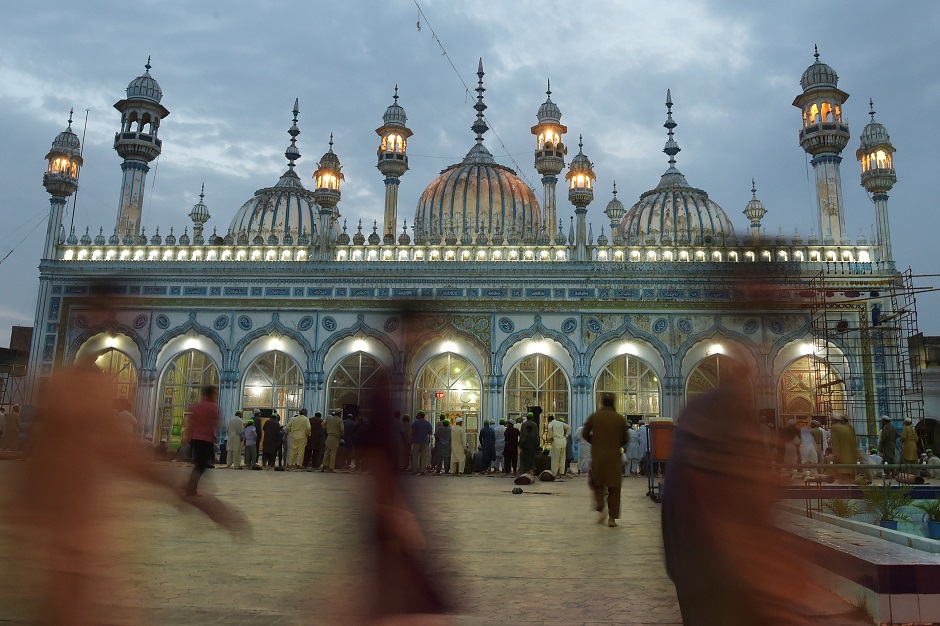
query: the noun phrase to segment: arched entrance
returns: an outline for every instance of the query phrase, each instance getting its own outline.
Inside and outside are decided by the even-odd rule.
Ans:
[[[135,365],[126,354],[114,348],[108,348],[98,355],[94,362],[97,368],[107,375],[109,382],[113,385],[115,398],[118,404],[126,404],[126,408],[133,412],[135,407],[137,386],[137,374]]]
[[[569,400],[570,388],[567,377],[559,364],[548,356],[536,353],[524,358],[512,368],[506,378],[505,389],[505,403],[506,417],[514,417],[525,414],[529,406],[538,406],[542,408],[541,422],[542,446],[550,443],[547,425],[549,414],[569,422]]]
[[[804,356],[797,359],[787,366],[780,377],[778,397],[782,424],[791,419],[806,421],[814,415],[830,415],[834,412],[845,411],[846,402],[845,383],[834,369],[825,361],[814,356]]]
[[[347,356],[335,366],[329,377],[327,409],[340,408],[351,405],[358,407],[359,414],[368,417],[373,408],[368,405],[372,394],[376,390],[389,390],[389,377],[386,369],[376,358],[369,354],[361,351]]]
[[[242,381],[242,408],[250,410],[256,408],[276,411],[281,417],[282,425],[289,418],[288,411],[298,410],[302,407],[303,397],[303,373],[297,362],[287,354],[278,350],[274,350],[262,354],[246,369]]]
[[[472,441],[471,447],[475,448],[476,434],[479,429],[479,419],[482,388],[480,376],[468,360],[452,352],[447,352],[431,359],[421,370],[415,380],[415,410],[424,410],[432,424],[436,421],[436,416],[443,412],[453,424],[456,417],[463,417],[468,436],[468,441]]]
[[[614,395],[616,411],[634,419],[641,417],[646,418],[660,415],[661,408],[659,379],[652,367],[646,362],[630,354],[623,354],[615,357],[604,366],[596,378],[595,387],[595,406],[600,406],[601,394],[608,393]]]
[[[188,416],[188,408],[200,400],[201,388],[208,385],[218,386],[219,382],[218,368],[205,353],[195,349],[189,349],[174,357],[165,368],[161,378],[159,399],[161,420],[154,438],[158,441],[162,438],[167,438],[169,448],[174,449],[180,445],[183,427]]]

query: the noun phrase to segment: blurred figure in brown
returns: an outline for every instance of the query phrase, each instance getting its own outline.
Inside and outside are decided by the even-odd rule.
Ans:
[[[107,526],[117,507],[134,507],[133,500],[115,498],[113,493],[119,481],[130,478],[165,488],[166,493],[206,513],[213,521],[234,532],[248,529],[244,517],[212,496],[183,498],[177,478],[162,464],[154,463],[134,445],[131,436],[120,422],[110,417],[114,402],[114,388],[93,363],[96,355],[90,355],[72,367],[55,374],[44,391],[28,443],[27,458],[10,508],[6,513],[17,536],[16,546],[23,551],[12,579],[23,583],[24,590],[34,594],[38,622],[61,625],[82,625],[135,622],[134,618],[114,614],[117,591],[124,575]]]
[[[832,416],[831,437],[831,444],[832,450],[839,464],[856,464],[859,459],[859,450],[857,437],[854,427],[849,423],[847,413],[837,413]],[[855,481],[856,471],[851,468],[841,468],[836,470],[836,482],[850,483]]]
[[[810,624],[801,607],[805,597],[804,579],[791,536],[773,526],[771,517],[778,486],[768,461],[748,382],[752,377],[747,354],[734,357],[735,370],[723,377],[719,388],[690,402],[677,421],[672,452],[663,488],[662,528],[667,572],[676,587],[683,622],[686,626],[705,625],[744,626]]]
[[[603,523],[606,516],[608,527],[617,527],[616,521],[620,516],[620,503],[623,467],[621,448],[628,444],[628,427],[625,417],[614,410],[614,398],[612,394],[604,393],[601,398],[601,408],[590,415],[584,424],[581,435],[591,446],[591,463],[589,479],[589,485],[593,492],[595,500],[595,509],[599,514],[598,523]],[[607,512],[605,517],[605,494]]]

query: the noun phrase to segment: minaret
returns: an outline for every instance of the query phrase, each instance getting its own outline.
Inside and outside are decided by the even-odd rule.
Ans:
[[[193,206],[189,216],[193,222],[194,227],[193,232],[193,242],[198,245],[204,243],[203,232],[204,225],[211,217],[207,207],[204,203],[204,182],[199,195],[199,202]]]
[[[586,215],[587,207],[593,200],[593,183],[596,178],[592,164],[589,159],[583,152],[583,137],[579,136],[579,152],[572,160],[566,178],[569,182],[569,200],[575,207],[577,221],[575,237],[575,260],[583,261],[588,260],[587,249]]]
[[[766,215],[767,211],[763,204],[756,196],[756,183],[752,177],[752,198],[747,204],[743,212],[746,217],[750,220],[751,235],[753,245],[758,245],[760,242],[761,222],[762,218]]]
[[[551,99],[550,80],[546,90],[547,99],[539,108],[537,114],[538,124],[532,127],[530,132],[538,138],[535,153],[535,168],[542,175],[543,191],[542,217],[543,221],[542,228],[549,236],[553,233],[557,215],[556,193],[557,177],[564,168],[567,148],[562,142],[562,137],[568,129],[560,123],[561,113],[559,108]]]
[[[861,185],[871,194],[871,198],[876,207],[877,241],[881,261],[893,261],[888,211],[888,193],[898,179],[893,165],[893,153],[896,151],[884,126],[875,121],[873,103],[870,99],[870,120],[861,133],[860,146],[856,154],[862,168]]]
[[[621,221],[626,213],[626,209],[622,203],[617,197],[616,181],[613,182],[613,197],[608,204],[604,212],[610,221],[611,237],[611,241],[613,245],[622,245],[623,241],[620,232]]]
[[[64,211],[68,198],[76,191],[80,167],[83,163],[81,154],[82,150],[80,140],[71,128],[72,118],[71,110],[67,129],[57,135],[46,158],[48,165],[43,178],[43,184],[50,196],[50,212],[47,227],[47,232],[42,259],[54,258],[60,235]]]
[[[129,229],[130,233],[137,236],[140,226],[146,179],[150,162],[159,157],[162,149],[162,142],[157,136],[161,120],[169,115],[169,111],[160,104],[163,94],[157,82],[149,75],[150,61],[148,56],[144,74],[131,81],[126,90],[127,97],[113,105],[121,114],[121,130],[115,134],[114,148],[124,161],[122,165],[123,177],[117,221],[117,230],[122,233]]]
[[[837,88],[838,76],[830,66],[819,61],[819,53],[817,48],[814,55],[816,61],[802,74],[801,81],[803,93],[795,98],[793,105],[802,110],[803,126],[799,135],[801,147],[810,155],[816,178],[819,234],[825,244],[840,244],[845,233],[840,167],[842,151],[849,141],[849,129],[842,116],[842,106],[850,95]]]
[[[331,132],[328,151],[321,158],[318,164],[318,168],[313,175],[315,182],[314,198],[320,208],[319,245],[321,259],[326,260],[329,254],[330,241],[339,213],[336,208],[341,196],[341,182],[345,180],[338,156],[333,151],[333,136]]]
[[[377,168],[385,177],[384,181],[386,190],[383,226],[383,244],[394,246],[397,220],[398,190],[400,178],[408,169],[407,140],[413,133],[406,125],[407,118],[405,111],[398,103],[398,86],[396,85],[392,104],[387,108],[383,118],[383,125],[375,131],[381,139],[377,152],[378,159]]]

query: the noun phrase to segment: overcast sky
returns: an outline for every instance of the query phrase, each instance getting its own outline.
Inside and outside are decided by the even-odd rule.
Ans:
[[[792,106],[802,72],[813,62],[813,44],[840,76],[839,87],[852,95],[843,110],[853,134],[842,165],[847,230],[852,237],[871,231],[875,209],[859,184],[858,135],[868,119],[869,97],[895,145],[898,182],[888,203],[897,265],[921,275],[938,274],[936,194],[940,88],[935,48],[940,27],[940,3],[682,2],[595,0],[586,4],[545,0],[418,0],[427,18],[420,18],[414,0],[324,2],[165,1],[147,6],[99,0],[30,2],[6,1],[0,11],[0,133],[0,258],[16,247],[0,267],[0,345],[7,346],[11,325],[32,325],[49,198],[41,184],[45,154],[74,106],[79,136],[89,112],[75,223],[79,237],[89,225],[93,237],[102,225],[109,236],[116,218],[122,171],[112,143],[121,116],[111,107],[150,57],[170,115],[159,128],[164,151],[149,173],[143,220],[148,234],[183,229],[204,181],[211,218],[206,227],[224,232],[237,210],[257,189],[273,185],[284,170],[293,99],[300,98],[299,173],[307,185],[332,131],[346,178],[340,209],[351,225],[382,219],[384,186],[375,164],[376,133],[396,83],[414,135],[409,144],[410,168],[400,185],[399,219],[412,221],[418,197],[440,170],[460,160],[473,143],[473,103],[431,32],[433,28],[464,81],[474,88],[478,57],[484,60],[489,148],[500,163],[514,168],[542,194],[533,163],[534,138],[530,133],[549,78],[573,147],[580,133],[597,175],[595,199],[587,214],[597,236],[614,179],[626,206],[656,184],[667,165],[663,152],[666,88],[672,89],[680,171],[726,210],[739,233],[749,226],[743,214],[753,176],[768,213],[764,220],[768,234],[800,232],[805,238],[816,223],[811,168],[797,140],[801,112]],[[919,326],[926,335],[940,335],[940,297],[918,297]],[[561,192],[558,213],[567,221],[574,209]],[[916,284],[930,287],[938,279],[924,276]]]

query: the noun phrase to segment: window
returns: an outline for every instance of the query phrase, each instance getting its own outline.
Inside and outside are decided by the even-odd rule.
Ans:
[[[110,383],[114,386],[116,400],[125,401],[133,412],[135,404],[137,387],[137,378],[136,367],[127,355],[116,349],[110,348],[99,355],[95,361],[96,367],[107,375]]]
[[[180,444],[184,424],[188,416],[188,408],[200,400],[202,387],[209,385],[219,386],[218,369],[206,354],[198,350],[190,349],[178,355],[166,366],[161,381],[161,392],[159,396],[159,408],[161,420],[154,438],[158,442],[162,437],[166,437],[170,448],[177,448]]]
[[[328,404],[326,409],[340,408],[346,405],[357,405],[360,409],[360,414],[368,417],[370,406],[369,400],[374,391],[383,390],[389,391],[389,379],[386,369],[372,356],[363,352],[357,352],[344,358],[333,370],[329,378]]]
[[[731,358],[721,354],[714,354],[700,361],[691,373],[687,382],[686,393],[686,402],[688,403],[697,396],[712,390],[716,388],[726,380],[732,370],[730,366],[735,362]]]
[[[792,363],[784,370],[779,382],[779,402],[781,418],[786,419],[845,411],[845,383],[827,362],[812,356],[803,356]]]
[[[251,364],[244,374],[242,383],[243,393],[242,408],[252,409],[256,408],[276,410],[282,418],[282,423],[287,417],[287,409],[301,409],[303,397],[303,374],[297,362],[285,353],[278,351],[271,351],[260,356]]]
[[[568,381],[559,364],[549,357],[539,354],[534,354],[525,358],[514,366],[506,378],[505,393],[506,417],[515,417],[526,412],[530,406],[540,406],[544,410],[541,417],[543,440],[543,446],[546,442],[547,430],[547,415],[568,419],[569,415],[569,386]]]
[[[615,401],[615,409],[625,415],[659,416],[660,412],[660,387],[658,378],[650,365],[634,356],[625,354],[616,357],[607,363],[598,375],[595,386],[595,406],[599,407],[601,395],[605,393],[613,394]]]

